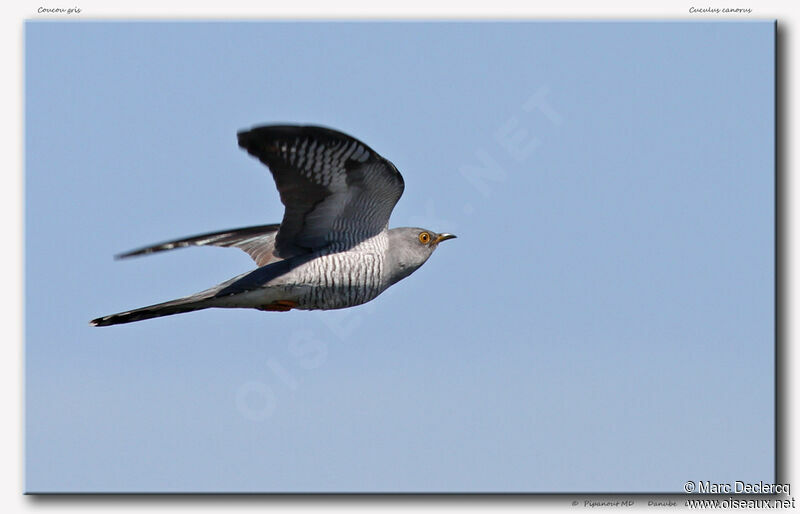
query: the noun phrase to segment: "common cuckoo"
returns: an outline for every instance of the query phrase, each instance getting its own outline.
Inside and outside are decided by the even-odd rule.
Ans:
[[[359,140],[332,129],[314,126],[271,125],[238,132],[238,145],[270,168],[285,209],[282,222],[210,233],[163,243],[128,252],[117,257],[124,258],[190,246],[236,247],[250,254],[258,268],[201,292],[167,302],[97,318],[89,323],[94,326],[106,326],[210,308],[252,308],[268,311],[339,309],[359,305],[369,301],[422,266],[441,242],[456,237],[451,234],[410,227],[388,229],[390,214],[405,189],[403,178],[395,166]]]

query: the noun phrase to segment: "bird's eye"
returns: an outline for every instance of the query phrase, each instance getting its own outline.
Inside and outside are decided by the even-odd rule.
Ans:
[[[422,244],[426,244],[430,242],[431,238],[430,234],[427,232],[423,232],[419,234],[419,240]]]

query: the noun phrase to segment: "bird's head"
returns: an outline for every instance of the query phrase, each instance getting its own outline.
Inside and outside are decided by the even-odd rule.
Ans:
[[[408,276],[425,263],[441,241],[456,238],[456,236],[448,233],[437,233],[423,228],[407,227],[389,229],[389,257],[390,283],[393,284]]]

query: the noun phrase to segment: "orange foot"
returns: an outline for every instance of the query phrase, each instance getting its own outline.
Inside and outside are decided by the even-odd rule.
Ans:
[[[272,303],[263,305],[257,308],[260,310],[266,311],[270,311],[285,312],[297,307],[298,303],[293,301],[285,300],[279,300]]]

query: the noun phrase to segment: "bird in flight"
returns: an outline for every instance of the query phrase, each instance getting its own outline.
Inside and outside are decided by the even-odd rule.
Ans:
[[[250,255],[258,268],[201,292],[167,302],[97,318],[89,323],[94,326],[108,326],[210,308],[253,308],[265,311],[314,310],[341,309],[366,303],[422,266],[441,242],[457,236],[409,227],[388,229],[389,218],[404,189],[403,178],[395,166],[359,140],[338,131],[318,126],[269,125],[238,132],[238,145],[270,168],[285,209],[282,223],[248,227],[205,234],[167,242],[131,251],[118,256],[124,258],[190,246],[237,247]]]

